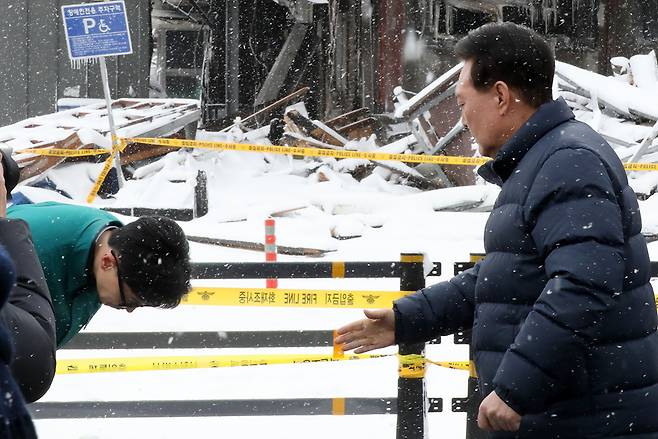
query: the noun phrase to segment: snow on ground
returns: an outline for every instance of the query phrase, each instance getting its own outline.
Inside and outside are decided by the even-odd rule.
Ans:
[[[95,206],[191,207],[194,181],[198,169],[207,172],[210,210],[205,217],[181,224],[187,234],[263,242],[265,218],[274,211],[290,211],[276,221],[278,245],[311,247],[333,250],[319,260],[334,261],[397,261],[401,252],[419,252],[443,264],[443,280],[450,277],[453,262],[468,260],[469,252],[483,252],[482,236],[488,212],[447,212],[435,211],[465,202],[492,205],[498,188],[486,185],[425,192],[388,182],[383,169],[360,182],[336,170],[340,165],[331,158],[321,162],[255,153],[178,151],[139,172],[140,179],[130,180],[114,199],[96,201]],[[342,363],[293,365],[58,376],[42,402],[67,401],[103,401],[363,397],[396,397],[397,366],[395,357]],[[395,415],[370,415],[366,416],[259,416],[245,417],[66,419],[35,421],[41,438],[167,438],[192,437],[209,437],[328,438],[337,436],[395,438]],[[361,316],[361,310],[182,306],[174,310],[138,309],[132,314],[103,307],[84,331],[88,332],[165,331],[245,331],[333,329]],[[450,413],[450,398],[466,396],[467,373],[430,366],[427,378],[428,397],[443,397],[445,412],[429,414],[428,423],[430,434],[453,438],[464,437],[465,414]],[[54,192],[35,188],[18,188],[35,201],[54,199],[82,204],[102,165],[76,163],[51,170],[47,176],[75,199],[70,200]],[[272,349],[245,349],[58,351],[59,358],[160,355],[233,354],[292,352],[330,352],[325,348]],[[339,280],[280,280],[280,288],[399,290],[397,279]],[[191,257],[196,262],[231,262],[264,261],[262,253],[191,243]],[[434,360],[465,360],[468,356],[467,345],[453,345],[449,336],[439,345],[428,345],[427,356]],[[656,196],[642,203],[645,230],[658,231],[658,217],[655,210]],[[265,280],[196,282],[195,285],[263,287]],[[344,235],[362,235],[356,239],[338,240],[331,236],[338,230]],[[658,260],[658,243],[650,246],[652,259]],[[279,260],[318,260],[280,255]],[[428,278],[428,284],[440,279]]]
[[[198,168],[208,172],[210,211],[205,217],[181,224],[188,234],[263,242],[264,220],[273,211],[297,209],[277,220],[277,240],[280,245],[313,247],[335,250],[320,260],[374,261],[399,260],[400,252],[422,252],[431,260],[444,263],[444,272],[450,273],[454,260],[467,260],[470,251],[482,252],[481,236],[487,213],[454,213],[433,211],[464,199],[481,201],[495,198],[496,190],[485,186],[424,193],[406,186],[394,185],[379,176],[358,182],[348,175],[332,171],[333,160],[319,171],[332,175],[328,181],[319,181],[317,172],[309,174],[309,162],[259,154],[180,152],[170,154],[140,180],[130,180],[113,200],[97,200],[96,206],[191,207],[192,185],[181,181],[194,181]],[[396,397],[397,359],[389,358],[346,363],[265,366],[261,367],[58,376],[42,402],[207,399],[251,399],[359,397]],[[374,435],[393,438],[395,434],[395,415],[369,415],[365,416],[296,416],[67,420],[40,420],[35,422],[41,438],[103,438],[130,437],[177,438],[194,428],[198,436],[284,437],[288,438]],[[103,307],[84,331],[95,332],[145,331],[247,331],[332,329],[361,317],[361,310],[182,306],[174,310],[140,309],[131,314]],[[228,349],[112,351],[59,350],[59,358],[123,356],[304,352],[329,352],[328,348],[267,349]],[[81,204],[100,166],[75,163],[49,171],[49,177]],[[444,398],[444,406],[450,408],[450,398],[466,396],[466,372],[431,367],[428,376],[428,395]],[[399,290],[398,279],[340,280],[280,280],[280,288],[355,289]],[[193,261],[264,261],[262,253],[191,243],[191,254]],[[429,416],[429,429],[455,432],[453,437],[463,436],[465,415],[448,412]],[[430,359],[457,360],[467,359],[467,346],[453,346],[449,337],[444,344],[427,348]],[[23,188],[24,193],[36,201],[67,199],[54,192],[36,188]],[[199,282],[195,285],[264,286],[264,280]],[[340,241],[331,237],[332,228],[362,234],[361,238]],[[316,260],[281,255],[278,260]]]

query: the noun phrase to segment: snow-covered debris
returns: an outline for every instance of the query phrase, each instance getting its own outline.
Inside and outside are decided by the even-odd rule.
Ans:
[[[556,64],[556,73],[561,88],[590,98],[594,92],[601,103],[607,110],[629,119],[635,119],[646,118],[654,121],[658,119],[658,107],[656,103],[658,99],[658,90],[647,90],[639,88],[613,77],[609,77],[596,73],[559,61]]]
[[[636,87],[649,90],[658,91],[658,63],[655,52],[653,49],[648,55],[635,55],[631,57],[629,61],[630,67],[630,73],[632,78],[632,82]]]
[[[609,77],[585,70],[563,62],[556,62],[556,76],[558,84],[558,94],[571,106],[577,119],[587,123],[604,137],[613,147],[623,162],[658,162],[658,104],[658,65],[654,51],[644,55],[636,55],[630,58],[616,57],[611,59],[614,75]],[[653,171],[629,172],[629,182],[640,197],[645,198],[652,194],[658,186],[658,179]]]
[[[29,152],[20,153],[28,148],[85,149],[97,149],[110,150],[112,145],[106,105],[104,101],[94,101],[90,104],[68,110],[30,118],[15,124],[0,128],[0,148],[9,148],[17,155],[16,159],[22,169],[21,176],[22,180],[37,176],[64,161],[66,157],[56,157],[40,156]],[[200,114],[197,100],[165,99],[118,99],[112,105],[117,137],[165,137],[178,132],[188,126],[196,127]],[[125,151],[128,156],[140,148],[131,146]],[[153,151],[151,155],[162,155],[166,150]],[[130,162],[124,158],[123,164]]]
[[[26,148],[45,147],[52,143],[62,140],[77,132],[84,143],[97,144],[103,143],[98,136],[109,138],[109,127],[105,102],[101,101],[89,105],[68,110],[30,118],[17,123],[0,128],[0,143],[10,143],[16,152]],[[118,136],[129,136],[143,135],[170,125],[170,134],[179,130],[186,124],[197,121],[199,116],[198,101],[182,99],[118,99],[113,102],[113,113]],[[185,117],[184,125],[171,123]]]

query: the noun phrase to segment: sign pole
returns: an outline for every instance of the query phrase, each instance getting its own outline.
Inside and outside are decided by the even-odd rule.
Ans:
[[[121,168],[119,143],[116,133],[116,129],[113,116],[112,104],[106,63],[104,57],[109,56],[128,55],[133,53],[128,20],[124,0],[93,2],[71,5],[63,5],[61,9],[69,56],[74,65],[98,59],[100,67],[107,109],[114,163],[117,173],[118,188],[124,187],[125,179]],[[96,185],[89,195],[88,200],[89,204],[95,199],[98,189]],[[106,175],[111,165],[111,157],[106,162],[103,171]]]
[[[110,91],[106,62],[104,57],[100,57],[99,62],[100,63],[101,75],[103,84],[104,94],[108,111],[108,118],[111,136],[112,145],[112,149],[116,151],[115,158],[115,168],[117,172],[117,176],[119,188],[123,187],[125,182],[121,166],[119,149],[112,109],[112,101]]]

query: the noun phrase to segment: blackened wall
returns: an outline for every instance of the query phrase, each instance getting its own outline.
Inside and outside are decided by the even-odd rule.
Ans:
[[[62,5],[81,3],[80,0],[5,0],[0,18],[0,96],[0,127],[26,118],[55,111],[57,99],[62,97],[103,98],[103,92],[98,63],[78,69],[73,69],[68,57],[63,25],[60,13]],[[130,55],[106,58],[113,97],[148,97],[149,68],[151,59],[150,14],[150,0],[127,0],[126,4],[134,53]]]

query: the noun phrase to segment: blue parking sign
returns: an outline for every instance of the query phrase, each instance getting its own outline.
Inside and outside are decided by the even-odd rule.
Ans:
[[[132,54],[132,48],[128,23],[124,1],[101,2],[62,6],[62,14],[69,53],[71,60],[76,60],[115,55]]]

